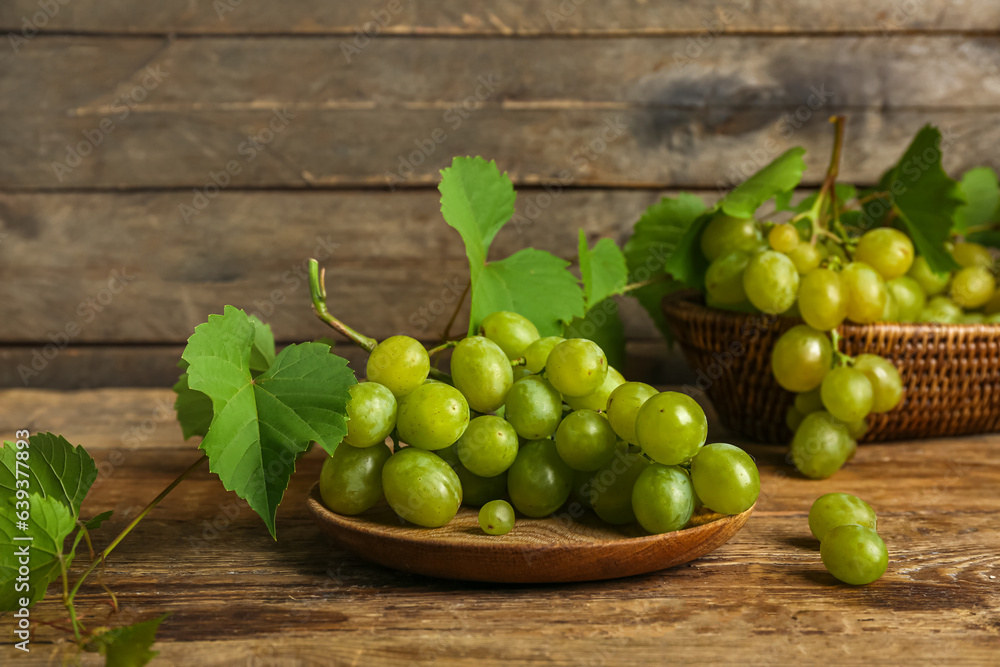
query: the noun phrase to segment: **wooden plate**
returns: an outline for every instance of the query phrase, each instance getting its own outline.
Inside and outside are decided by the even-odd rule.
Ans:
[[[308,507],[320,526],[339,546],[364,558],[394,569],[442,578],[492,582],[531,583],[585,581],[618,578],[656,571],[690,561],[708,553],[725,543],[745,524],[754,508],[732,517],[707,512],[696,514],[694,527],[661,535],[647,535],[637,526],[615,527],[604,523],[588,511],[578,519],[553,517],[542,519],[518,518],[513,530],[505,536],[488,536],[479,528],[477,510],[464,507],[446,527],[435,529],[426,529],[402,522],[385,502],[356,517],[337,515],[323,506],[316,483],[308,498]]]

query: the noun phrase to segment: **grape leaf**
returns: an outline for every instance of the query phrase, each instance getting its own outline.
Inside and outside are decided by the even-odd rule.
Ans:
[[[605,353],[609,365],[619,369],[623,368],[625,361],[625,339],[624,324],[621,319],[617,302],[613,299],[609,298],[598,303],[588,310],[584,317],[575,319],[571,322],[565,325],[562,336],[566,338],[585,338],[598,344]]]
[[[624,256],[614,241],[608,238],[599,239],[593,249],[589,249],[584,230],[579,229],[578,253],[580,270],[584,289],[585,308],[589,309],[615,294],[620,294],[628,279],[628,271]]]
[[[70,507],[62,502],[54,493],[46,496],[32,492],[27,501],[29,505],[26,531],[15,522],[14,505],[16,496],[10,496],[10,503],[0,509],[0,611],[12,611],[21,607],[20,600],[25,597],[30,605],[42,599],[49,585],[60,576],[60,559],[65,538],[73,531],[76,521]],[[19,578],[22,555],[18,552],[27,546],[29,572],[26,578]],[[14,539],[19,537],[31,537],[30,541]]]
[[[1000,184],[994,170],[988,167],[981,167],[966,171],[962,176],[961,187],[966,199],[966,203],[957,209],[955,216],[954,231],[959,234],[966,234],[969,229],[998,221],[998,209],[1000,209]]]
[[[98,528],[113,515],[113,510],[109,510],[101,513],[83,523],[84,527],[91,531]]]
[[[36,433],[29,438],[28,457],[28,488],[34,493],[53,498],[70,508],[73,518],[78,518],[82,502],[97,476],[97,469],[94,461],[82,446],[73,447],[65,438],[49,433]],[[16,446],[10,442],[5,442],[0,454],[0,488],[5,491],[4,496],[11,497],[16,490]]]
[[[259,514],[274,537],[275,514],[294,468],[296,458],[315,440],[331,454],[346,433],[346,404],[349,398],[348,387],[356,382],[344,359],[330,353],[329,347],[318,342],[286,346],[266,371],[255,379],[251,376],[250,359],[256,329],[245,312],[227,305],[223,315],[211,315],[207,322],[196,328],[181,356],[188,362],[188,382],[191,389],[205,393],[213,403],[213,421],[199,447],[209,455],[211,471],[218,474],[226,489],[234,491]]]
[[[531,248],[525,248],[503,260],[488,263],[479,272],[472,285],[471,319],[470,330],[473,334],[485,316],[500,309],[519,313],[534,322],[541,336],[561,335],[563,324],[585,314],[583,293],[575,277],[567,269],[570,263],[547,252]]]
[[[662,298],[685,284],[700,285],[707,265],[697,245],[703,224],[707,222],[706,207],[702,199],[690,193],[680,193],[676,199],[664,198],[646,210],[635,225],[633,233],[623,248],[631,282],[641,282],[662,276],[664,280],[630,292],[649,314],[660,331],[668,340],[671,336],[661,309]],[[672,279],[665,278],[669,274]]]
[[[857,195],[857,191],[855,186],[847,184],[835,183],[834,189],[837,199],[842,203],[852,201]],[[814,205],[818,196],[818,191],[806,197],[796,205],[785,208],[780,208],[775,210],[784,210],[799,213],[807,211]],[[792,192],[788,192],[790,197]]]
[[[889,194],[889,200],[899,219],[903,222],[919,253],[926,258],[931,270],[942,273],[958,269],[958,265],[944,247],[949,239],[956,211],[965,203],[960,185],[946,174],[941,165],[940,132],[929,124],[919,131],[899,161],[883,179],[879,187]]]
[[[501,173],[495,162],[476,157],[454,157],[452,166],[441,171],[442,179],[439,186],[442,215],[449,226],[457,230],[463,239],[472,272],[472,282],[476,282],[478,270],[486,263],[489,247],[497,233],[513,215],[516,196],[512,183],[506,173]]]
[[[95,643],[98,649],[106,658],[105,667],[141,667],[157,656],[158,652],[150,650],[155,641],[155,637],[160,625],[170,614],[166,614],[157,618],[131,625],[111,629],[95,638]]]
[[[254,337],[249,362],[251,372],[254,377],[267,370],[273,362],[276,357],[274,336],[270,326],[258,319],[254,314],[248,317],[254,326]]]
[[[802,157],[806,150],[800,147],[796,147],[786,151],[735,188],[721,201],[719,207],[725,214],[736,217],[751,217],[761,205],[780,194],[793,190],[800,182],[806,166]]]
[[[205,436],[214,416],[213,406],[210,398],[203,393],[190,388],[188,384],[188,373],[183,373],[172,389],[177,395],[174,407],[185,440],[195,436]]]

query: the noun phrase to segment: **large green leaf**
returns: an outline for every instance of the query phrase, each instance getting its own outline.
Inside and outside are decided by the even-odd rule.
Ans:
[[[182,356],[188,364],[188,381],[191,388],[207,395],[212,401],[214,417],[200,446],[209,456],[211,470],[219,475],[225,487],[245,499],[262,518],[273,536],[275,514],[294,468],[296,458],[315,440],[331,454],[346,433],[346,404],[349,398],[348,387],[356,381],[345,360],[330,353],[328,346],[314,342],[288,346],[278,355],[269,369],[254,379],[249,364],[255,327],[243,311],[227,305],[224,315],[211,315],[206,323],[198,326],[190,338]]]
[[[176,395],[174,407],[178,421],[182,429],[183,437],[188,439],[194,436],[205,436],[214,416],[213,404],[210,398],[203,393],[190,388],[188,384],[188,375],[185,371],[179,378],[177,382],[172,388]]]
[[[1000,208],[1000,185],[995,171],[987,166],[969,170],[964,173],[961,182],[961,188],[966,200],[965,204],[956,210],[954,231],[959,234],[966,234],[969,229],[997,222],[1000,217],[997,212]]]
[[[81,503],[98,475],[94,461],[82,446],[73,446],[64,437],[48,433],[36,433],[29,438],[27,470],[21,465],[21,472],[28,474],[27,487],[32,492],[47,497],[51,497],[67,506],[75,518],[79,516]],[[16,448],[14,443],[6,442],[0,453],[0,486],[4,497],[12,497],[16,488]]]
[[[254,337],[249,362],[250,369],[254,377],[267,370],[273,362],[276,357],[274,336],[270,326],[260,320],[252,314],[250,320],[254,327]]]
[[[131,625],[111,629],[97,637],[95,641],[98,649],[106,658],[105,667],[143,667],[159,653],[150,649],[155,642],[155,636],[161,623],[166,619],[168,615],[164,615],[157,618]]]
[[[65,538],[72,532],[76,524],[76,520],[70,508],[54,495],[43,496],[37,493],[30,493],[26,501],[28,509],[16,504],[16,496],[10,496],[0,509],[0,611],[12,611],[22,606],[21,599],[27,599],[30,605],[42,599],[50,583],[60,576],[60,559]],[[26,578],[19,573],[25,547],[28,552],[28,573]],[[15,512],[27,511],[26,521],[22,522]]]
[[[685,283],[700,287],[707,264],[698,247],[698,238],[708,218],[705,214],[706,206],[700,197],[687,193],[680,193],[676,199],[665,198],[649,207],[634,226],[633,234],[625,244],[623,250],[631,282],[643,282],[661,276],[663,280],[630,292],[647,311],[664,336],[670,336],[660,305],[664,296],[677,289]],[[665,279],[668,274],[674,279]]]
[[[499,230],[513,215],[516,196],[512,183],[506,173],[501,173],[495,162],[476,157],[454,157],[452,166],[441,171],[442,179],[439,186],[442,215],[447,223],[458,231],[464,241],[467,255],[472,269],[472,278],[475,283],[477,270],[486,263],[489,246]]]
[[[625,258],[615,242],[608,238],[599,239],[593,249],[589,249],[584,229],[579,229],[578,256],[586,308],[589,309],[602,302],[607,298],[620,293],[627,283],[628,273]]]
[[[887,192],[898,217],[903,222],[919,253],[926,258],[931,269],[939,274],[960,268],[945,247],[945,243],[949,240],[956,212],[965,203],[960,185],[946,174],[941,165],[940,133],[935,127],[925,126],[917,134],[898,163],[890,172],[881,187]]]
[[[806,167],[803,157],[805,149],[798,147],[788,150],[732,190],[720,204],[721,210],[728,215],[743,218],[752,216],[761,205],[780,194],[790,192],[799,184]]]
[[[542,336],[561,335],[563,324],[585,314],[583,293],[575,277],[567,269],[569,263],[546,252],[532,248],[525,248],[503,260],[489,263],[481,270],[472,285],[471,332],[475,332],[486,315],[499,310],[507,310],[519,313],[533,322]]]

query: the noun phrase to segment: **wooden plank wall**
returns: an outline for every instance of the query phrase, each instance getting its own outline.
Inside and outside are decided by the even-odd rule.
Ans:
[[[498,160],[519,186],[519,225],[500,234],[497,255],[528,244],[572,256],[577,227],[622,241],[643,208],[680,187],[713,198],[791,145],[807,147],[808,183],[817,183],[828,151],[830,114],[850,116],[843,176],[862,185],[872,183],[925,122],[935,123],[946,133],[946,165],[954,171],[981,164],[1000,166],[1000,4],[992,0],[909,0],[658,2],[561,0],[446,3],[229,0],[6,0],[0,14],[0,386],[70,387],[167,384],[176,374],[173,364],[193,327],[228,302],[262,314],[286,343],[327,333],[309,312],[302,260],[318,255],[327,267],[331,305],[344,319],[377,337],[403,332],[431,341],[439,334],[467,273],[459,237],[439,220],[437,173],[456,154],[481,154]],[[638,372],[671,373],[676,369],[645,314],[626,300],[621,307]]]

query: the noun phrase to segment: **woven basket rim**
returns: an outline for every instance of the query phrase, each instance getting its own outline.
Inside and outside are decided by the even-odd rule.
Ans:
[[[971,334],[982,334],[991,338],[995,337],[1000,338],[1000,324],[975,323],[963,324],[955,324],[928,322],[878,322],[870,324],[859,324],[846,321],[836,329],[843,336],[859,336],[873,332],[892,332],[911,335],[932,332],[949,336],[967,336]],[[705,305],[704,296],[700,291],[692,289],[682,289],[666,295],[662,302],[662,309],[667,315],[684,319],[696,317],[715,322],[733,324],[739,323],[752,318],[769,318],[791,320],[802,322],[801,318],[723,310]]]

